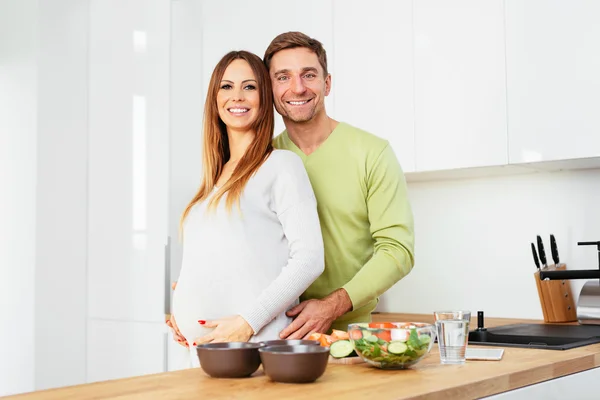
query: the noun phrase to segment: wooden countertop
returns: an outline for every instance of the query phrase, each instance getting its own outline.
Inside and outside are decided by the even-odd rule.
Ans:
[[[230,380],[213,379],[205,375],[201,369],[192,369],[36,392],[9,397],[22,400],[79,399],[173,399],[222,398],[266,399],[347,398],[367,398],[376,394],[377,399],[457,399],[480,398],[594,368],[600,366],[600,343],[564,351],[506,348],[502,361],[468,361],[463,365],[440,365],[437,345],[433,346],[431,354],[409,370],[391,371],[380,370],[364,364],[348,365],[329,365],[324,375],[314,383],[301,385],[276,383],[269,380],[260,369],[250,378]],[[432,322],[432,316],[427,315],[382,313],[373,315],[373,321],[409,321]],[[485,325],[489,327],[514,323],[528,323],[541,321],[487,318]]]

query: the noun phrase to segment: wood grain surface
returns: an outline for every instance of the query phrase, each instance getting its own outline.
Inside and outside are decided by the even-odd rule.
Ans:
[[[336,358],[330,356],[329,359],[329,363],[332,364],[351,365],[363,363],[365,362],[358,356],[352,357],[348,357],[336,359]]]
[[[506,348],[502,361],[468,361],[463,365],[440,365],[437,344],[433,348],[431,353],[418,364],[407,370],[393,371],[379,370],[364,363],[353,365],[329,364],[323,376],[312,384],[287,384],[271,382],[260,369],[251,378],[227,380],[210,378],[200,369],[192,369],[43,391],[10,397],[12,399],[30,400],[71,399],[214,399],[229,398],[260,399],[367,398],[376,396],[377,400],[392,399],[463,399],[480,398],[594,368],[600,366],[600,343],[564,351]],[[399,321],[432,322],[432,315],[401,314],[373,314],[373,321]],[[486,320],[486,327],[518,323],[544,322],[527,320],[490,318]]]

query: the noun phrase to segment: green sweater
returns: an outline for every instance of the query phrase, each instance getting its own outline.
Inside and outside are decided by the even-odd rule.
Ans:
[[[345,330],[350,322],[370,322],[370,315],[378,303],[378,297],[410,272],[414,263],[414,240],[412,211],[408,200],[406,183],[402,170],[392,149],[387,141],[342,122],[314,152],[307,156],[291,141],[286,131],[275,138],[273,144],[275,148],[290,150],[300,156],[303,161],[316,196],[325,250],[325,271],[302,295],[301,300],[321,298],[342,287],[346,290],[353,304],[353,310],[336,320],[332,328]]]

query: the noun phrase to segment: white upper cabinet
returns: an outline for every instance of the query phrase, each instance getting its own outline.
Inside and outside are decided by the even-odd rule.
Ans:
[[[414,2],[415,62],[415,139],[417,171],[426,171],[508,164],[507,133],[504,22],[503,0],[420,0]]]
[[[332,25],[332,0],[307,0],[300,3],[276,0],[262,0],[258,2],[235,0],[229,1],[202,1],[202,21],[197,22],[203,25],[203,34],[201,46],[203,59],[203,68],[201,72],[204,78],[203,93],[204,99],[212,72],[218,61],[228,52],[232,50],[245,50],[253,52],[262,59],[265,51],[272,40],[279,34],[290,31],[300,31],[322,42],[328,52],[328,68],[334,77],[333,57],[329,54],[333,53]],[[285,129],[280,116],[275,111],[275,136]],[[325,103],[328,110],[332,110],[334,101],[335,86]]]
[[[544,0],[506,0],[508,115],[510,162],[515,163],[596,157],[600,156],[600,29],[600,2],[591,0],[550,1]]]
[[[90,2],[89,95],[88,236],[88,317],[93,318],[164,322],[164,297],[167,283],[165,277],[165,245],[167,241],[169,149],[169,0],[144,1],[94,0]]]
[[[412,0],[395,1],[387,0],[346,0],[335,3],[334,13],[333,34],[334,45],[329,54],[334,54],[337,68],[332,77],[332,84],[335,91],[335,109],[331,114],[333,118],[350,124],[388,140],[393,148],[405,172],[415,171],[413,49],[412,12]]]

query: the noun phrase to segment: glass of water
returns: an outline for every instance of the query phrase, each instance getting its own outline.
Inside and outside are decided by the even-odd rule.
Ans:
[[[469,326],[471,315],[470,311],[434,311],[440,355],[441,364],[461,364],[465,363],[465,353],[468,341]]]

